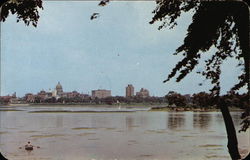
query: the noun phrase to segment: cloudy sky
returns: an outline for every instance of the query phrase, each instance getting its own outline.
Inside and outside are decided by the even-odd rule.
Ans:
[[[37,28],[30,26],[25,26],[22,22],[16,23],[16,17],[12,16],[8,17],[7,21],[1,24],[1,95],[11,94],[16,91],[18,96],[23,96],[26,92],[36,93],[42,89],[46,90],[53,89],[59,80],[62,84],[64,91],[71,91],[76,90],[83,93],[90,93],[94,89],[111,89],[113,96],[125,94],[125,88],[127,84],[133,84],[137,92],[142,87],[148,89],[153,96],[163,96],[172,90],[185,94],[203,91],[208,91],[211,87],[209,81],[204,81],[204,77],[195,73],[191,73],[181,83],[176,83],[174,79],[167,83],[162,83],[175,65],[182,57],[172,55],[177,47],[181,45],[185,36],[187,28],[191,21],[192,13],[185,13],[178,21],[178,26],[171,30],[167,29],[157,30],[160,23],[152,25],[148,23],[153,16],[152,12],[155,6],[155,2],[113,2],[105,7],[97,7],[98,1],[91,2],[77,1],[74,2],[44,1],[44,9],[40,13],[41,16]],[[233,60],[229,60],[223,65],[222,86],[222,94],[230,89],[237,80],[237,76],[240,72],[240,68],[236,68],[236,64]],[[94,20],[90,21],[90,17],[93,12],[98,12],[102,15]],[[203,69],[202,63],[193,70],[198,71]],[[202,87],[197,84],[201,82],[205,82]]]

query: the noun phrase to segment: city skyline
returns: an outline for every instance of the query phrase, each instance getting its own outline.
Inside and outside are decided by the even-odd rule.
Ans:
[[[90,91],[98,88],[112,90],[112,95],[125,95],[124,88],[127,84],[133,84],[137,89],[146,87],[149,90],[152,96],[164,96],[170,91],[175,91],[184,94],[190,94],[204,91],[208,92],[212,88],[209,81],[204,81],[205,78],[194,73],[203,69],[202,63],[195,68],[193,72],[186,77],[183,81],[176,83],[174,79],[167,83],[162,83],[167,77],[171,70],[182,57],[172,55],[175,51],[182,43],[186,33],[186,30],[192,19],[192,12],[185,13],[178,21],[178,25],[173,29],[167,29],[158,30],[159,23],[152,25],[148,24],[153,15],[152,12],[155,6],[154,1],[146,2],[113,2],[109,6],[102,8],[97,6],[98,2],[54,2],[44,1],[44,9],[40,13],[40,17],[37,28],[30,26],[26,26],[21,23],[16,23],[16,16],[10,16],[7,21],[1,24],[1,95],[10,94],[14,92],[19,96],[29,92],[36,93],[41,89],[51,88],[51,84],[56,84],[59,78],[66,90],[77,90],[81,88]],[[237,63],[233,60],[227,60],[222,67],[222,76],[221,80],[222,94],[225,94],[236,82],[241,69],[236,67]],[[101,13],[100,17],[92,21],[90,19],[90,15],[97,11]],[[208,52],[213,52],[215,48],[211,48]],[[204,82],[203,87],[197,84]],[[64,13],[66,8],[68,12]]]
[[[46,93],[50,92],[55,95],[59,95],[63,93],[76,92],[83,94],[87,94],[87,95],[91,96],[93,95],[93,91],[105,90],[110,91],[111,91],[110,95],[113,96],[120,96],[127,97],[126,95],[127,89],[126,91],[126,86],[123,87],[124,93],[123,95],[112,95],[112,90],[110,90],[103,88],[96,88],[92,90],[89,91],[76,89],[77,90],[67,90],[67,89],[65,90],[63,86],[59,80],[56,86],[55,84],[54,87],[48,88],[46,89],[42,88],[39,90],[35,92],[29,92],[25,93],[22,95],[16,96],[19,97],[23,97],[27,94],[38,94],[45,91]],[[132,85],[132,84],[128,84],[128,86],[131,85],[133,86],[134,91],[139,91],[135,93],[141,92],[140,91],[145,89],[145,86],[144,88],[140,88],[134,89],[135,88],[137,88]],[[5,95],[0,95],[3,96],[9,96],[15,94],[15,95],[19,93],[16,92],[12,92],[14,93],[9,93]],[[129,97],[135,96],[137,96],[134,94],[131,96]],[[58,92],[59,89],[61,93]],[[57,91],[55,94],[54,91]]]

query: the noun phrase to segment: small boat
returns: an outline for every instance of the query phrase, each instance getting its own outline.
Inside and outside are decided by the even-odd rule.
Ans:
[[[25,150],[33,150],[33,146],[31,145],[25,145]]]

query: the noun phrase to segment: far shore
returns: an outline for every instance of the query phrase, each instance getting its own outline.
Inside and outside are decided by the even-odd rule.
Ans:
[[[118,104],[114,103],[116,104],[103,104],[87,103],[21,103],[23,104],[19,103],[21,104],[5,104],[7,105],[0,104],[0,108],[2,106],[64,106],[62,107],[69,106],[88,106],[105,107],[113,107],[118,106],[125,107],[123,106],[130,107],[152,107],[156,106],[163,107],[167,106],[169,104],[164,103],[160,104],[141,103],[133,103],[129,104],[125,103]]]
[[[67,104],[59,103],[38,103],[30,104],[26,103],[24,104],[8,104],[4,105],[0,104],[0,107],[34,107],[32,106],[41,107],[47,106],[50,107],[93,107],[101,107],[112,108],[121,106],[119,107],[123,108],[139,108],[137,107],[144,108],[151,108],[150,111],[170,111],[183,112],[187,111],[200,112],[217,112],[221,110],[218,108],[213,107],[213,106],[205,108],[199,107],[194,108],[192,107],[172,107],[167,104],[152,104],[146,103],[124,104],[114,104],[110,105],[106,104],[100,104],[80,103],[65,103]],[[243,109],[238,108],[234,107],[230,107],[230,111],[243,111]]]
[[[200,112],[219,112],[220,110],[219,108],[211,107],[205,108],[201,108],[200,106],[200,108],[184,107],[178,107],[174,108],[170,107],[153,107],[152,106],[151,111],[170,111],[183,112],[187,111]],[[244,110],[239,108],[233,107],[228,108],[231,110],[229,111],[242,111]]]
[[[0,108],[1,106],[10,107],[26,107],[31,106],[42,107],[46,106],[50,107],[64,107],[68,106],[77,107],[111,107],[109,108],[117,107],[128,108],[141,107],[148,108],[152,108],[156,106],[158,107],[162,107],[162,108],[167,106],[169,104],[156,104],[142,103],[124,104],[123,103],[119,104],[111,104],[113,105],[106,104],[102,104],[84,103],[50,103],[25,103],[23,104],[8,104],[4,105],[0,104]]]

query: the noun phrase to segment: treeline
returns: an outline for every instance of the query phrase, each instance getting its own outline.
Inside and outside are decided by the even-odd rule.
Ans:
[[[169,107],[179,107],[202,108],[217,108],[218,98],[217,101],[213,95],[205,92],[196,93],[192,95],[187,94],[185,95],[172,91],[171,90],[168,94],[163,97],[142,97],[138,96],[128,97],[119,96],[102,98],[93,98],[89,96],[82,97],[78,96],[72,97],[65,97],[57,98],[53,97],[47,98],[36,97],[31,101],[24,97],[19,99],[20,102],[25,103],[30,103],[37,104],[42,103],[53,104],[51,103],[60,104],[110,104],[108,105],[117,104],[161,104],[165,105]],[[247,94],[229,93],[219,97],[227,106],[231,106],[239,108],[244,108],[249,105],[249,98]],[[5,104],[12,103],[10,96],[7,100],[6,96],[4,97],[0,97],[0,104]]]
[[[233,93],[229,93],[225,95],[219,97],[215,97],[211,94],[204,92],[197,93],[190,96],[191,95],[182,95],[176,92],[170,91],[165,97],[169,105],[175,106],[178,107],[183,107],[202,108],[218,108],[218,98],[219,100],[219,101],[223,101],[228,106],[240,108],[242,108],[242,109],[248,106],[249,106],[249,98],[248,94],[244,93],[245,94]]]

